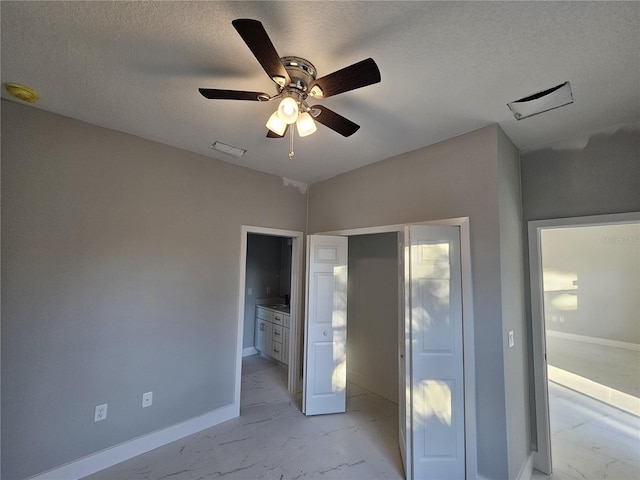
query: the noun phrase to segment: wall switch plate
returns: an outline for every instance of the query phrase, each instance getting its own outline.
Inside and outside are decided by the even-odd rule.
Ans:
[[[514,331],[509,331],[508,334],[508,340],[509,348],[511,348],[513,347],[515,343],[514,338]]]
[[[271,292],[271,287],[267,286],[266,289],[266,294],[270,294]]]
[[[253,291],[252,293],[253,289],[250,287],[249,286],[247,293],[248,295],[252,295]]]
[[[94,422],[96,422],[104,420],[107,418],[107,408],[108,404],[102,404],[104,405],[99,405],[95,407],[94,420]]]
[[[142,397],[142,406],[143,408],[148,407],[152,405],[152,392],[146,392],[148,393],[144,393]]]

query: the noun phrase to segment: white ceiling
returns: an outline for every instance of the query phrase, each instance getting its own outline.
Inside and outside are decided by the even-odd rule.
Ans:
[[[35,87],[42,97],[35,107],[167,144],[240,165],[307,183],[311,183],[427,145],[497,122],[520,150],[574,138],[615,126],[640,121],[640,2],[302,2],[0,2],[1,25],[1,80]],[[381,83],[325,99],[321,103],[362,126],[352,137],[345,138],[319,124],[318,133],[295,141],[295,159],[288,159],[289,139],[266,139],[265,123],[277,104],[241,101],[207,100],[198,93],[197,87],[275,92],[275,87],[231,24],[236,17],[261,20],[280,56],[297,55],[314,62],[320,77],[371,56],[381,68]],[[571,81],[575,104],[516,122],[505,103],[566,82]],[[216,140],[249,150],[240,160],[207,148]]]

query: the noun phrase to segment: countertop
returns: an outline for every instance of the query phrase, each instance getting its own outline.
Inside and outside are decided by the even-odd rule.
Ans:
[[[279,304],[262,304],[260,305],[256,305],[276,312],[278,312],[288,314],[290,314],[290,307],[289,305]]]

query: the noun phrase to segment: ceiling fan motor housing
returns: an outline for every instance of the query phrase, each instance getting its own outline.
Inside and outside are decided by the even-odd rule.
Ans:
[[[282,57],[281,60],[291,79],[291,83],[283,89],[294,89],[299,91],[306,98],[309,86],[316,78],[316,74],[317,70],[313,64],[307,60],[300,57],[292,56],[285,57]]]

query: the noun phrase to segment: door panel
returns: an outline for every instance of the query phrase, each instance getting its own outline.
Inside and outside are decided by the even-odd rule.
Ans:
[[[346,343],[347,287],[347,237],[313,235],[308,237],[307,260],[307,312],[306,319],[303,410],[306,415],[346,412]]]
[[[407,447],[411,450],[413,478],[442,480],[465,478],[463,344],[460,247],[458,227],[438,226],[412,226],[405,229],[406,252],[405,259],[405,288],[410,293],[405,302],[406,342],[409,350],[406,368],[411,377],[408,407],[410,420]]]

